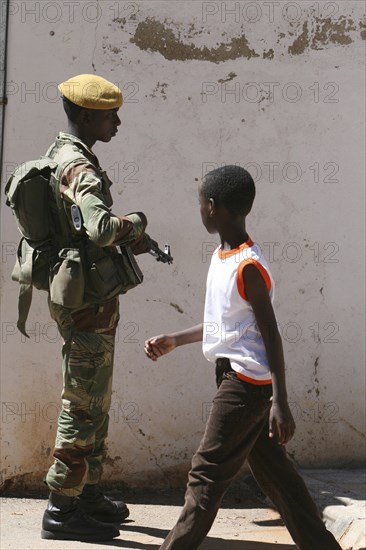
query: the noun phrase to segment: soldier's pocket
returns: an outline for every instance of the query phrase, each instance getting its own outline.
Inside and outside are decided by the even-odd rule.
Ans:
[[[143,281],[143,276],[132,253],[127,247],[121,247],[121,253],[106,253],[101,257],[93,261],[87,273],[87,294],[91,296],[91,301],[94,296],[97,302],[103,302],[111,299],[118,294],[123,294]]]
[[[65,487],[65,482],[69,475],[70,469],[66,464],[57,458],[55,458],[55,461],[51,469],[47,475],[46,480],[52,488],[61,489]]]
[[[80,255],[80,251],[76,248],[64,248],[59,253],[59,260],[53,268],[52,281],[50,287],[50,297],[52,302],[68,308],[75,308],[80,307],[83,303],[85,281],[83,267]]]
[[[111,256],[105,255],[92,263],[88,273],[88,280],[87,284],[88,288],[88,293],[95,295],[98,299],[102,299],[106,300],[120,292],[121,284],[114,260]]]

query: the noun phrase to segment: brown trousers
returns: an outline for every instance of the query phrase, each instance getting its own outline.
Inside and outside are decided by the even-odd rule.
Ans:
[[[217,364],[217,380],[219,388],[215,397],[204,435],[199,447],[193,458],[185,498],[185,504],[177,523],[161,546],[160,550],[197,550],[211,527],[218,511],[222,498],[230,483],[247,459],[252,472],[264,493],[268,495],[279,511],[294,541],[300,550],[342,550],[333,536],[326,528],[321,519],[317,509],[302,479],[287,456],[284,448],[268,436],[268,424],[272,390],[272,385],[259,386],[244,382],[237,378],[227,359],[218,359]]]

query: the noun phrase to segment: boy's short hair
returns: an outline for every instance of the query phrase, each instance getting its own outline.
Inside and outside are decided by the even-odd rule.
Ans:
[[[246,215],[250,212],[255,196],[255,185],[252,176],[242,167],[235,165],[227,165],[211,171],[202,178],[201,192],[208,201],[211,197],[219,205],[223,205],[230,213],[241,215]]]
[[[77,105],[69,100],[64,96],[62,97],[63,103],[63,107],[68,119],[72,122],[76,123],[80,112],[84,109],[81,107]]]

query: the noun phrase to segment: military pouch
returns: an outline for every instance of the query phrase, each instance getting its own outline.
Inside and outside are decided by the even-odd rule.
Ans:
[[[119,266],[118,272],[123,292],[126,292],[137,285],[142,283],[143,279],[143,274],[139,267],[134,255],[131,250],[129,246],[120,246],[120,254],[117,256],[119,260]]]
[[[79,248],[64,248],[58,253],[59,259],[54,266],[50,288],[50,298],[53,303],[61,305],[68,308],[77,308],[83,304],[85,281],[84,272]]]
[[[86,295],[87,301],[103,302],[108,300],[119,294],[123,294],[143,281],[143,275],[129,247],[120,247],[121,253],[118,253],[114,250],[109,252],[105,250],[102,256],[92,262],[87,274]]]
[[[32,242],[22,238],[19,244],[17,254],[17,260],[12,273],[12,280],[19,282],[21,284],[30,284],[41,290],[49,290],[49,284],[50,272],[52,263],[57,255],[54,248],[48,241],[39,243]]]
[[[40,290],[49,290],[49,284],[51,272],[51,267],[57,255],[57,253],[52,245],[49,241],[38,242],[30,241],[23,237],[20,242],[17,253],[17,260],[12,273],[12,280],[16,281],[20,283],[20,291],[18,305],[18,329],[27,336],[25,329],[25,323],[27,319],[32,299],[32,292],[33,286]]]

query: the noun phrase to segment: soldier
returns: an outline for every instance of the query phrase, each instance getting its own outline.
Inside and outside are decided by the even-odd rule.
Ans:
[[[108,429],[108,412],[110,408],[115,337],[119,316],[119,295],[142,280],[132,255],[122,255],[117,252],[116,245],[129,245],[134,254],[148,252],[149,238],[145,232],[147,221],[142,212],[120,217],[111,213],[112,200],[110,192],[111,182],[101,168],[92,148],[96,141],[109,142],[117,133],[121,122],[117,112],[123,103],[122,93],[115,85],[96,75],[79,75],[59,85],[68,122],[67,132],[61,132],[46,153],[61,167],[57,174],[56,196],[58,207],[54,216],[60,261],[55,265],[49,300],[49,308],[63,338],[63,373],[62,410],[59,417],[53,464],[48,471],[45,481],[51,491],[48,505],[43,517],[42,538],[87,541],[108,540],[120,535],[116,525],[128,517],[130,511],[123,502],[109,500],[98,487],[106,455],[105,441]]]

